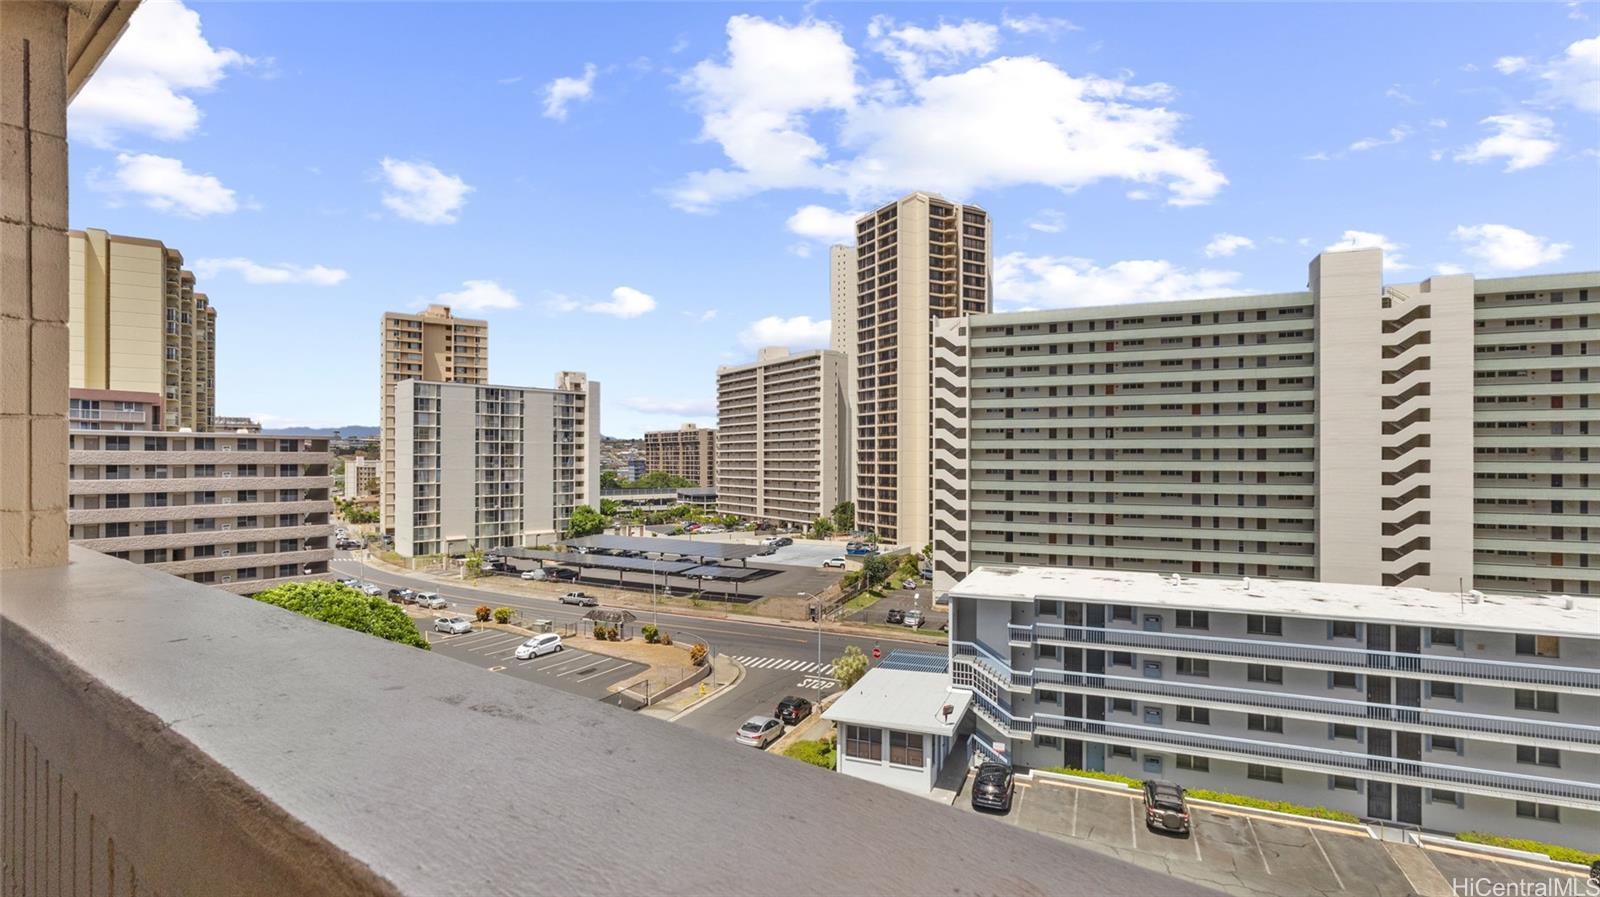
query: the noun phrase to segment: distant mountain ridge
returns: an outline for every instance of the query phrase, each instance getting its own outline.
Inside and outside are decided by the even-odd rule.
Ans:
[[[293,428],[263,429],[263,435],[298,435],[331,437],[337,432],[341,438],[374,438],[380,435],[380,429],[376,426],[367,426],[354,425],[330,428]]]

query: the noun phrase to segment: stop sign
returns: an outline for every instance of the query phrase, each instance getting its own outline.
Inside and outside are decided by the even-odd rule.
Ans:
[[[872,656],[874,660],[881,659],[881,651],[878,647],[874,647],[872,651]]]

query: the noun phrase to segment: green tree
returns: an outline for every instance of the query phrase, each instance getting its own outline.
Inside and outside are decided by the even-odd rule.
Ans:
[[[621,509],[619,502],[611,499],[601,499],[599,505],[599,509],[602,516],[611,517],[619,513]]]
[[[815,539],[825,539],[832,535],[833,531],[833,523],[826,517],[818,517],[811,526],[811,536]]]
[[[622,485],[619,480],[615,471],[611,470],[604,470],[601,474],[601,480],[600,484],[603,489],[610,489],[621,488]]]
[[[482,573],[484,562],[484,554],[480,549],[474,548],[467,553],[464,564],[466,573],[469,579],[477,579]]]
[[[868,659],[859,648],[853,645],[849,645],[845,648],[845,653],[832,661],[832,675],[839,683],[842,690],[847,690],[864,676],[868,668]]]
[[[575,538],[602,533],[610,522],[596,509],[587,505],[574,507],[566,534],[566,538]]]
[[[862,572],[866,587],[871,588],[876,586],[888,579],[893,570],[893,566],[888,559],[880,555],[869,555],[863,563]]]
[[[352,588],[329,582],[290,582],[255,594],[253,599],[328,623],[426,650],[429,644],[411,620],[400,607],[380,597],[370,597]]]
[[[835,530],[841,533],[848,533],[854,530],[855,524],[855,504],[850,501],[841,501],[832,508],[831,515]]]

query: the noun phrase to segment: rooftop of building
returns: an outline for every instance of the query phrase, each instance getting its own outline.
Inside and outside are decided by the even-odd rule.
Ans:
[[[414,378],[409,378],[399,381],[394,385],[398,388],[407,386],[424,385],[447,387],[451,389],[487,389],[510,390],[529,392],[551,392],[581,395],[585,392],[580,388],[563,388],[559,386],[534,386],[454,381],[433,381]],[[597,384],[593,381],[584,381],[585,384]]]
[[[978,567],[949,592],[951,596],[1015,600],[1075,600],[1146,607],[1168,607],[1238,613],[1253,613],[1415,625],[1600,638],[1600,596],[1548,596],[1439,592],[1420,588],[1244,578],[1203,578],[1143,572],[1077,568],[1015,567]]]
[[[835,722],[870,724],[896,730],[950,736],[965,715],[972,698],[970,690],[952,688],[950,676],[945,673],[885,668],[881,666],[870,670],[823,713],[823,718]],[[946,706],[952,709],[947,715],[944,711]]]

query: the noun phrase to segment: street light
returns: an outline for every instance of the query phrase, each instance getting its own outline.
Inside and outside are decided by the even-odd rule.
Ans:
[[[656,575],[658,558],[651,558],[652,613],[652,625],[657,625],[657,596]]]
[[[823,687],[822,677],[823,633],[822,622],[823,610],[820,598],[807,592],[802,591],[798,593],[816,602],[814,615],[817,623],[817,655],[818,673],[817,678],[818,702],[819,708],[822,697]]]

